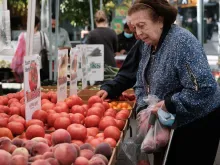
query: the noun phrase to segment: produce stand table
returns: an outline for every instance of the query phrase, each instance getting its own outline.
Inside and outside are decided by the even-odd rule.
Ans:
[[[134,110],[133,110],[135,106],[135,101],[123,101],[113,100],[116,101],[118,103],[122,102],[126,102],[130,104],[132,106],[132,110],[130,110],[130,114],[128,118],[125,123],[125,125],[122,131],[120,139],[118,141],[116,146],[113,150],[113,152],[110,160],[108,165],[115,165],[115,164],[117,161],[118,155],[119,157],[119,152],[121,147],[122,141],[123,141],[128,130],[130,130],[130,134],[132,134],[132,129],[130,125],[130,119],[134,117],[135,115]],[[96,89],[97,87],[94,88],[93,86],[88,86],[87,88],[78,92],[78,96],[85,102],[83,103],[87,103],[88,99],[92,96],[96,94],[99,90],[100,89]],[[125,91],[125,92],[129,94],[134,94],[134,93],[133,89],[129,89]]]

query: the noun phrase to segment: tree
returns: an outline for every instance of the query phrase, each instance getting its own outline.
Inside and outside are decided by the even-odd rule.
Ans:
[[[61,15],[61,20],[69,20],[73,26],[80,26],[91,23],[90,22],[90,9],[89,0],[67,0],[63,0],[60,7],[61,11],[60,17]],[[103,0],[103,8],[109,15],[111,8],[112,10],[115,6],[115,4],[114,0]],[[100,2],[99,0],[95,0],[94,2],[93,0],[93,12],[95,13],[100,8],[99,4]]]

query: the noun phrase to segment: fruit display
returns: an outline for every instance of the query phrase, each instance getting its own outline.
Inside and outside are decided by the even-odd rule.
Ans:
[[[4,96],[0,96],[0,157],[1,161],[5,161],[5,164],[20,164],[24,165],[28,164],[37,165],[49,164],[66,165],[97,165],[95,164],[105,165],[109,164],[112,153],[117,146],[121,138],[126,125],[126,121],[131,113],[131,105],[123,103],[121,110],[112,108],[112,104],[104,101],[97,96],[92,96],[87,100],[83,100],[76,95],[70,96],[63,101],[57,102],[57,93],[53,91],[46,92],[48,93],[41,92],[41,99],[42,107],[34,112],[31,120],[27,121],[25,119],[25,112],[24,91],[16,92]]]

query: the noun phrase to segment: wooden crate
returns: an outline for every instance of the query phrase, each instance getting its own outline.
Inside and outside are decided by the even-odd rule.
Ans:
[[[108,163],[108,165],[115,165],[116,163],[117,156],[116,152],[116,148],[114,148],[112,152],[111,158],[110,159]]]

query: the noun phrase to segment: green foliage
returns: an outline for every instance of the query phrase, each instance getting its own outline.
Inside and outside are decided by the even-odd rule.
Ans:
[[[81,1],[77,0],[63,0],[63,1],[60,6],[61,14],[61,20],[69,20],[73,26],[80,26],[85,25],[90,23],[90,9],[89,0],[85,0]],[[107,13],[108,14],[115,6],[115,4],[114,0],[103,0],[103,8]],[[93,13],[100,9],[100,2],[99,0],[95,0],[94,2],[93,0]]]
[[[21,14],[21,16],[25,15],[27,7],[28,0],[8,0],[8,3],[11,8],[13,8],[13,12],[14,11]]]

